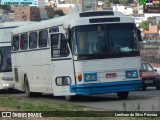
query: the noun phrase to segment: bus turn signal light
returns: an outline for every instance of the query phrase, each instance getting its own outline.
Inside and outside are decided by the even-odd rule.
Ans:
[[[140,68],[139,72],[139,76],[142,77],[142,70]]]
[[[77,76],[78,81],[81,82],[82,80],[82,74],[80,73],[78,73]]]

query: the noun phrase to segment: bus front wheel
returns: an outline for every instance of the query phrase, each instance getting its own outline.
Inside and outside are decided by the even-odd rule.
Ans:
[[[117,96],[120,97],[118,98],[123,100],[126,99],[128,97],[129,93],[128,91],[124,92],[117,92]]]
[[[68,95],[66,96],[65,97],[66,101],[74,101],[76,96]]]

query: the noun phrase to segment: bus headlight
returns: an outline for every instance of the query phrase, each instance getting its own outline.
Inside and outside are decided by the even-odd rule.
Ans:
[[[9,84],[3,84],[2,83],[3,87],[9,87]]]
[[[85,82],[92,81],[97,81],[97,73],[84,73],[84,80]]]
[[[126,77],[127,78],[138,78],[138,71],[136,70],[127,70],[125,71]]]
[[[85,77],[86,80],[89,81],[91,80],[91,75],[90,74],[86,74]]]

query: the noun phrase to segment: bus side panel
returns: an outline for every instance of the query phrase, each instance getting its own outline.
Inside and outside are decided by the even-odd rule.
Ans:
[[[69,60],[64,60],[54,61],[53,59],[51,74],[52,74],[52,78],[53,92],[55,96],[66,95],[75,95],[74,91],[72,94],[70,91],[70,85],[75,85],[75,78],[74,71],[73,60],[71,59]],[[61,77],[66,77],[71,80],[71,82],[63,85],[59,85],[56,83],[56,79],[59,78],[63,78]]]
[[[46,92],[51,93],[52,91],[51,83],[50,66],[50,58],[49,49],[45,49],[43,50],[39,50],[23,52],[13,53],[14,55],[13,60],[14,68],[17,67],[18,71],[18,76],[19,80],[16,83],[16,88],[22,90],[24,90],[24,78],[26,74],[26,78],[27,77],[31,93],[32,92]],[[16,76],[15,75],[15,69],[14,72],[14,80]]]

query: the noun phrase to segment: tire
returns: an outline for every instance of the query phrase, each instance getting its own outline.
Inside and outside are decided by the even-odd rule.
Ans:
[[[146,86],[142,86],[142,90],[146,90]]]
[[[129,92],[127,91],[125,92],[117,92],[117,97],[118,95],[119,99],[123,100],[127,98],[129,94]]]
[[[42,96],[42,93],[38,92],[30,92],[30,89],[27,76],[25,76],[24,83],[24,89],[27,96],[27,97],[31,98],[32,97],[38,97]]]
[[[160,90],[160,86],[156,86],[156,89],[159,90]]]
[[[66,96],[65,97],[66,101],[71,102],[69,101],[74,101],[76,97],[77,96],[68,95]]]
[[[33,97],[33,93],[30,92],[30,89],[27,76],[25,76],[24,81],[24,88],[25,94],[26,94],[28,98]]]

